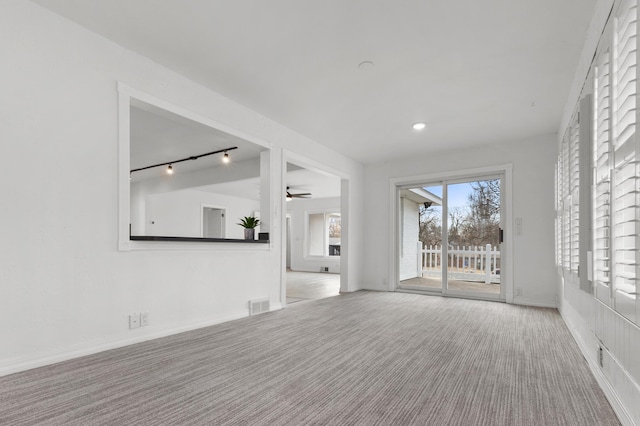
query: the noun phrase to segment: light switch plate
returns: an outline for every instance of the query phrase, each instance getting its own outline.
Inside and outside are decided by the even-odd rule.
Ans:
[[[517,236],[521,236],[523,231],[522,218],[518,218],[515,218],[515,235]]]
[[[140,326],[140,315],[137,313],[133,313],[129,315],[129,328],[132,329],[139,328]]]

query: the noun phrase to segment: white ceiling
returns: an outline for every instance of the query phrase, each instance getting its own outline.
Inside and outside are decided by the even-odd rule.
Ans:
[[[322,198],[339,197],[341,193],[341,181],[337,176],[301,168],[294,168],[288,167],[288,171],[286,175],[286,186],[290,188],[289,191],[291,194],[304,193],[308,192],[312,194],[310,198],[317,199]],[[292,201],[296,201],[295,197]]]
[[[311,193],[310,199],[319,199],[324,198],[339,197],[341,192],[339,177],[300,168],[293,170],[288,170],[286,177],[286,186],[290,187],[291,194],[302,193]],[[260,183],[259,178],[242,180],[215,184],[194,188],[193,189],[209,192],[234,196],[247,199],[259,200],[260,190]],[[298,202],[295,198],[291,202]]]
[[[81,24],[295,130],[361,162],[375,162],[482,144],[522,139],[530,136],[556,132],[596,0],[278,0],[172,0],[144,1],[116,0],[33,0]],[[420,133],[411,130],[411,123],[424,120],[430,124],[427,130]],[[374,68],[362,70],[357,65],[365,60],[375,62]]]
[[[242,161],[259,158],[261,152],[267,149],[246,140],[177,115],[146,104],[138,103],[130,108],[130,160],[131,170],[135,169],[182,159],[227,148],[238,147],[228,152],[231,160],[235,163]],[[222,153],[178,163],[172,165],[176,172],[182,172],[221,166]],[[157,177],[165,173],[166,167],[160,167],[132,173],[132,181]]]
[[[222,153],[173,164],[174,173],[178,174],[201,169],[208,169],[218,167],[232,167],[236,163],[249,160],[257,160],[266,148],[214,128],[196,122],[150,105],[136,101],[130,110],[130,155],[131,169],[139,168],[168,162],[236,146],[237,149],[229,151],[231,163],[227,165],[221,163]],[[287,166],[286,185],[292,193],[310,192],[313,199],[336,197],[340,197],[340,179],[327,173],[309,170],[288,162]],[[256,200],[260,199],[260,178],[256,177],[198,187],[193,189]],[[166,165],[132,173],[131,182],[161,177],[165,177]]]

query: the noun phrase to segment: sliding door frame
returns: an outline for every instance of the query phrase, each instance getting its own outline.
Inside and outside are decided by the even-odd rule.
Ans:
[[[504,207],[504,215],[501,219],[505,237],[501,247],[501,264],[504,272],[501,276],[501,299],[513,304],[514,293],[513,288],[513,230],[512,199],[512,163],[500,165],[471,169],[396,178],[390,179],[390,222],[389,226],[391,247],[389,260],[390,264],[388,281],[389,285],[388,291],[398,291],[397,286],[399,282],[399,256],[400,250],[399,193],[400,189],[414,185],[419,186],[429,182],[442,182],[443,184],[488,176],[502,176],[501,185],[503,189],[501,196]],[[432,294],[455,295],[446,291]],[[461,294],[456,292],[455,296],[466,297],[474,297]]]

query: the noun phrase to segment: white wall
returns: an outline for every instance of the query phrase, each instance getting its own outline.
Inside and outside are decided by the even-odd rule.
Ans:
[[[377,290],[389,289],[388,279],[393,245],[390,236],[390,179],[411,176],[441,173],[492,166],[509,163],[513,164],[513,218],[522,218],[523,235],[513,237],[513,256],[514,290],[521,290],[521,295],[514,296],[514,303],[547,306],[555,306],[556,300],[554,254],[554,203],[553,174],[555,158],[556,135],[533,137],[527,140],[434,154],[408,160],[369,165],[365,166],[365,209],[364,224],[367,231],[367,243],[365,249],[366,266],[364,273],[366,288]]]
[[[202,237],[202,208],[203,204],[225,209],[225,238],[232,239],[244,239],[244,229],[237,224],[242,217],[251,216],[260,208],[260,202],[221,194],[217,194],[191,189],[164,193],[147,195],[145,233],[141,235],[167,236]]]
[[[118,251],[118,80],[138,90],[271,144],[273,155],[283,159],[283,150],[303,154],[350,177],[349,214],[361,218],[362,166],[254,112],[34,4],[21,0],[4,0],[0,17],[0,46],[3,77],[0,81],[0,158],[7,159],[0,170],[3,185],[0,257],[0,337],[0,375],[23,369],[200,326],[248,315],[247,300],[266,297],[278,308],[282,295],[281,278],[282,225],[278,222],[271,225],[270,245],[219,244],[165,244],[160,251],[149,242],[148,250]],[[273,217],[282,219],[282,179],[277,178],[284,173],[272,172]],[[361,279],[361,259],[356,251],[349,262],[347,290],[356,290]],[[142,311],[150,312],[150,326],[128,331],[128,314]],[[354,219],[348,233],[355,251],[362,245],[362,226]]]
[[[564,279],[559,272],[555,277],[558,295],[558,308],[579,345],[589,365],[623,424],[640,424],[640,348],[640,327],[633,324],[586,292],[579,289],[578,284]],[[590,90],[585,81],[601,35],[614,0],[599,0],[589,30],[566,104],[558,134],[563,134],[582,92],[589,93]],[[598,347],[603,347],[603,366],[599,365]]]
[[[417,271],[418,267],[418,248],[417,244],[419,241],[419,207],[417,203],[406,198],[402,198],[400,207],[401,211],[401,246],[399,271],[400,275],[400,280],[408,279],[418,277]]]
[[[323,198],[321,199],[295,199],[287,203],[287,212],[291,219],[291,269],[295,271],[320,272],[320,268],[325,266],[329,268],[329,272],[334,273],[341,273],[341,257],[333,256],[307,256],[308,249],[305,230],[306,213],[334,212],[341,212],[340,198]]]

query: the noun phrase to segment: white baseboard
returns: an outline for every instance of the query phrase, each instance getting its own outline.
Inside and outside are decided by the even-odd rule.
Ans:
[[[568,314],[565,312],[566,306],[559,309],[561,315],[587,362],[588,366],[612,407],[620,422],[625,426],[636,426],[636,424],[610,381],[597,364],[595,359],[596,347],[590,348],[577,330],[578,330]],[[610,360],[617,363],[611,356]]]
[[[512,304],[519,305],[539,307],[552,308],[556,308],[557,306],[555,302],[546,300],[535,299],[518,296],[514,296]]]
[[[139,334],[134,337],[109,341],[94,341],[68,347],[59,351],[38,354],[27,359],[16,359],[3,362],[0,363],[0,377],[7,375],[72,359],[126,346],[176,334],[246,317],[248,317],[248,312],[244,311],[228,315],[190,323],[166,329],[154,331],[152,326],[147,329],[150,331],[143,334]]]

